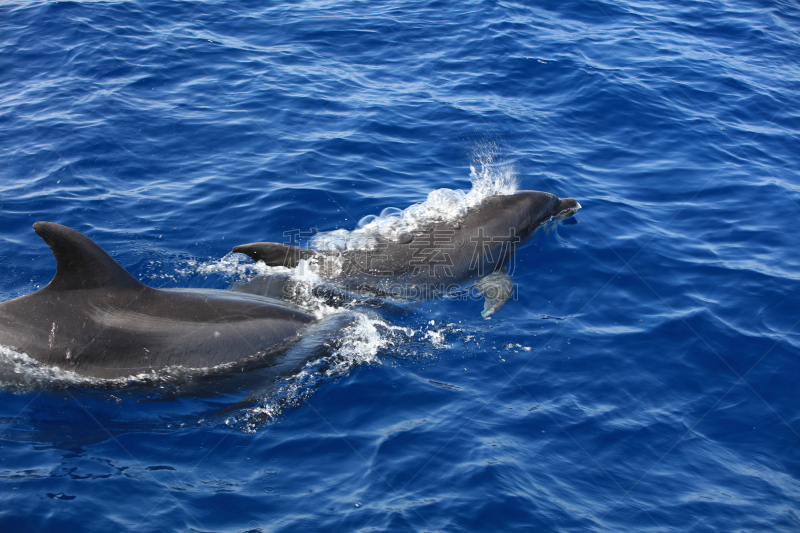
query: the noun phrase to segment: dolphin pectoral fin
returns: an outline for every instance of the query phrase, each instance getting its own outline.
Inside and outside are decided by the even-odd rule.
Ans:
[[[511,297],[513,293],[513,281],[507,273],[501,271],[492,273],[476,281],[472,284],[478,289],[479,294],[483,295],[485,299],[484,308],[481,314],[482,317],[487,318],[503,306]]]
[[[253,243],[235,246],[232,252],[241,253],[247,255],[256,261],[262,261],[268,266],[283,266],[289,268],[296,268],[300,260],[304,259],[308,259],[316,255],[313,251],[279,243],[261,242]]]

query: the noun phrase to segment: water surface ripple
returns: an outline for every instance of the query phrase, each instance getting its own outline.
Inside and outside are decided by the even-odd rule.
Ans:
[[[795,531],[800,529],[800,330],[800,251],[794,231],[800,226],[800,67],[800,11],[794,1],[652,2],[380,1],[134,1],[4,2],[0,12],[0,299],[31,293],[51,280],[56,262],[30,225],[41,219],[67,225],[93,238],[133,274],[154,287],[224,288],[258,273],[246,258],[227,255],[236,243],[284,240],[284,232],[352,230],[363,217],[421,202],[435,189],[470,190],[471,168],[513,169],[521,189],[549,191],[581,202],[575,225],[558,225],[516,254],[513,277],[519,297],[484,321],[481,301],[452,299],[403,304],[393,311],[362,309],[330,359],[264,393],[256,404],[209,416],[243,398],[241,391],[224,380],[168,381],[100,389],[34,371],[1,347],[6,375],[0,389],[0,529],[7,531],[71,530],[206,531]]]

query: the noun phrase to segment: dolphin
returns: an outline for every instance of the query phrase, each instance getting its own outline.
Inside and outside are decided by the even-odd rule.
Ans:
[[[85,376],[109,379],[138,375],[170,367],[206,368],[235,363],[236,367],[267,362],[286,350],[315,319],[308,314],[268,298],[220,290],[159,290],[141,283],[91,240],[75,230],[53,223],[40,221],[33,225],[34,230],[50,247],[57,261],[57,273],[48,285],[33,293],[0,303],[0,344],[15,349],[42,363]]]
[[[518,247],[529,241],[537,229],[550,221],[571,217],[582,206],[573,198],[560,198],[550,192],[524,191],[509,195],[486,197],[456,222],[446,222],[391,240],[379,235],[372,236],[374,244],[371,248],[354,247],[335,252],[318,251],[272,242],[259,242],[235,246],[232,251],[244,254],[269,266],[297,267],[302,264],[313,265],[321,277],[341,283],[347,291],[423,299],[458,293],[458,288],[467,281],[482,278],[473,285],[486,299],[482,316],[489,317],[511,297],[513,285],[504,270]],[[248,290],[240,285],[237,290]]]

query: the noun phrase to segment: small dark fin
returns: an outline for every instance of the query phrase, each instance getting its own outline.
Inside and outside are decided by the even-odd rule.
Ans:
[[[89,238],[74,230],[54,223],[39,221],[33,225],[34,230],[50,247],[57,261],[57,271],[55,277],[44,289],[48,290],[73,290],[109,287],[143,287],[143,285]]]
[[[259,242],[235,246],[232,252],[241,253],[247,255],[256,261],[261,261],[270,266],[283,266],[289,268],[295,268],[301,259],[309,259],[315,255],[314,251],[277,243]]]

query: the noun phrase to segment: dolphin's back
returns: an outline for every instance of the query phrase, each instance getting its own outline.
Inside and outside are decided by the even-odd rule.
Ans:
[[[129,376],[173,366],[204,368],[251,359],[278,350],[297,339],[300,331],[315,319],[310,315],[267,298],[245,295],[228,291],[200,290],[158,290],[140,283],[96,244],[76,231],[51,223],[37,222],[34,227],[50,246],[57,260],[57,273],[49,285],[34,293],[0,304],[0,344],[14,348],[41,362],[89,376],[108,378]]]

